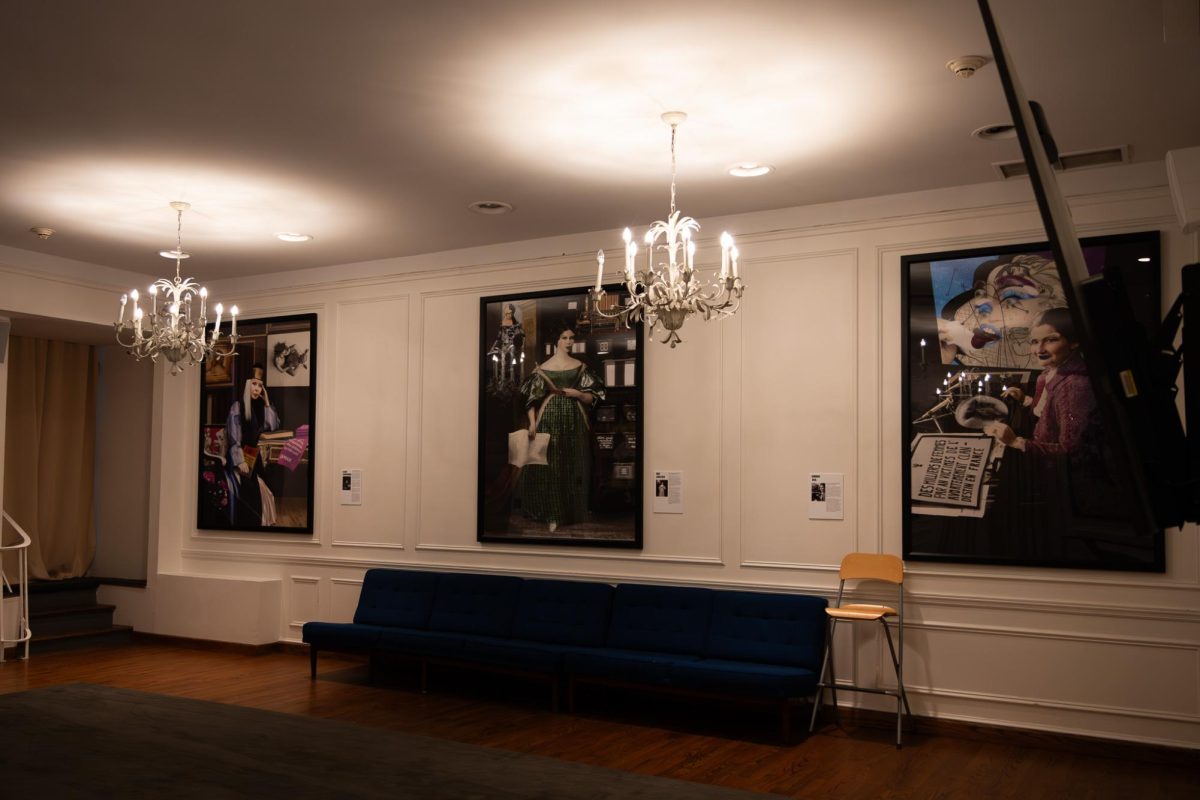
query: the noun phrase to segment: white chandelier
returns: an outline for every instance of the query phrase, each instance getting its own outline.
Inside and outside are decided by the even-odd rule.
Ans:
[[[219,303],[215,304],[216,318],[210,338],[206,338],[206,316],[207,288],[198,286],[191,278],[180,278],[181,261],[191,256],[182,249],[181,238],[182,214],[191,204],[176,200],[169,204],[177,212],[177,244],[174,250],[159,252],[163,257],[175,259],[176,273],[173,280],[159,279],[148,287],[149,314],[139,304],[140,296],[136,288],[120,298],[120,312],[118,320],[114,323],[116,339],[137,360],[147,357],[156,362],[161,354],[171,365],[171,374],[178,374],[186,367],[201,363],[209,355],[220,357],[232,353],[238,340],[236,321],[239,312],[236,305],[230,309],[231,331],[224,348],[218,349],[223,306]],[[126,306],[132,299],[132,311],[126,320]],[[163,294],[162,312],[159,311],[159,292]]]
[[[647,254],[645,271],[637,272],[635,263],[638,249],[629,228],[624,229],[625,253],[623,282],[630,298],[628,305],[609,313],[601,306],[604,260],[603,249],[597,252],[598,269],[596,286],[590,291],[595,312],[602,317],[619,318],[626,324],[643,319],[653,328],[657,326],[665,332],[662,342],[674,347],[682,341],[677,332],[689,314],[701,314],[705,320],[717,319],[732,315],[738,310],[745,284],[738,274],[738,251],[730,234],[722,233],[720,240],[722,250],[720,271],[708,288],[704,286],[695,271],[694,258],[696,247],[693,235],[700,227],[693,217],[683,216],[676,208],[676,129],[688,117],[683,111],[664,112],[662,119],[671,128],[671,177],[670,210],[667,220],[654,221],[644,238]],[[656,251],[667,257],[655,264]]]

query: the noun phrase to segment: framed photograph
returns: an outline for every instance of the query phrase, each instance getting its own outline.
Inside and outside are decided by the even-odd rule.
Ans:
[[[604,318],[589,305],[588,289],[581,288],[480,298],[478,511],[477,534],[478,541],[640,548],[642,544],[641,454],[616,445],[641,435],[641,415],[618,415],[618,407],[639,409],[643,401],[642,324],[628,328],[615,319]],[[615,310],[627,294],[617,285],[606,287],[608,303]]]
[[[315,314],[238,321],[239,340],[234,353],[201,364],[199,478],[197,501],[197,527],[202,530],[250,531],[269,533],[311,533],[313,529],[313,457],[315,418],[316,342],[317,320]]]
[[[1163,535],[1138,526],[1135,500],[1113,428],[1092,389],[1059,274],[1047,244],[1039,243],[909,256],[902,258],[902,401],[904,558],[915,560],[1162,572],[1165,566]],[[1138,322],[1153,337],[1160,323],[1158,231],[1080,240],[1090,273],[1117,272],[1130,296]]]

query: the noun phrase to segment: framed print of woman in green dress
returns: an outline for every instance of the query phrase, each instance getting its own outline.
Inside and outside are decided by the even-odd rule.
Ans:
[[[586,288],[481,299],[481,330],[478,540],[620,547],[641,547],[642,480],[641,455],[635,444],[641,439],[642,325],[631,327],[593,313]],[[515,314],[523,321],[524,334],[519,351],[504,355],[515,364],[511,391],[497,392],[494,340]]]

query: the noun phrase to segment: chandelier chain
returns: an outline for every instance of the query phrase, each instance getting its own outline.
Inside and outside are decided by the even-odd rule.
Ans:
[[[673,215],[676,210],[676,177],[677,173],[676,158],[676,138],[677,124],[671,124],[671,175],[670,198],[670,214]]]
[[[182,252],[181,234],[183,209],[176,209],[177,213],[177,244],[175,252],[176,270],[176,281],[180,281],[181,275],[180,270],[183,250]]]

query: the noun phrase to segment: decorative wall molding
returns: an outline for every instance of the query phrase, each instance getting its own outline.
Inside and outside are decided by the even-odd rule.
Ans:
[[[914,621],[909,617],[905,624],[906,629],[978,634],[1001,637],[1011,637],[1029,640],[1043,640],[1077,642],[1091,644],[1129,646],[1177,650],[1200,655],[1200,642],[1187,639],[1174,639],[1128,635],[1121,636],[1073,631],[1059,631],[973,623],[958,623]],[[1197,619],[1181,621],[1195,623]]]
[[[333,346],[334,358],[326,360],[333,365],[328,374],[333,378],[327,382],[328,391],[336,393],[341,385],[337,378],[338,362],[337,343],[350,336],[345,332],[347,315],[342,313],[344,308],[354,306],[379,305],[396,302],[402,306],[405,317],[411,321],[412,294],[408,292],[393,293],[339,300],[333,303],[333,328],[335,335]],[[328,539],[331,547],[372,547],[403,550],[403,542],[362,542],[350,539],[338,539],[337,510],[339,506],[335,494],[339,491],[331,481],[325,481],[319,494],[327,501],[328,513],[323,520],[323,527],[328,533]],[[327,412],[328,426],[327,445],[322,448],[322,453],[337,448],[338,437],[337,414]],[[404,445],[405,457],[399,461],[399,476],[392,476],[401,488],[408,485],[407,437]],[[411,374],[405,376],[405,394],[407,406],[407,384],[411,382]],[[403,526],[407,510],[402,507],[399,522]],[[410,358],[406,352],[405,363],[411,373]],[[400,535],[402,541],[405,533],[401,526]],[[411,342],[407,342],[409,354],[411,352]],[[403,416],[408,417],[405,407]]]
[[[195,543],[204,542],[270,544],[301,545],[312,546],[321,544],[316,534],[292,533],[271,534],[267,535],[248,533],[242,536],[234,536],[227,533],[210,532],[206,529],[193,529],[190,538]]]
[[[1031,708],[1078,712],[1096,716],[1114,716],[1156,720],[1167,720],[1192,724],[1200,722],[1200,715],[1139,709],[1121,706],[1108,706],[1031,698],[1002,694],[989,694],[960,690],[950,690],[924,686],[912,686],[906,683],[906,692],[936,698],[940,697],[967,700],[985,705],[996,704],[1023,706]],[[1078,729],[1030,724],[1023,721],[1018,727],[1051,730],[1079,735]],[[1179,747],[1180,741],[1158,740],[1123,734],[1118,738],[1142,741],[1151,741]],[[994,717],[986,716],[976,718],[937,714],[938,717],[966,719],[994,724]],[[1105,736],[1100,732],[1089,732],[1090,736]]]
[[[565,552],[563,548],[549,549],[529,549],[489,545],[487,546],[420,544],[414,549],[423,551],[459,552],[477,554],[497,554],[579,559],[583,560],[639,562],[654,562],[724,566],[725,562],[720,557],[694,556],[672,556],[648,554],[643,553],[576,551]]]
[[[314,592],[313,604],[318,611],[320,607],[320,585],[321,579],[317,576],[291,575],[289,581],[287,603],[287,610],[292,611],[297,607],[296,596],[298,586],[312,587],[310,591]],[[300,628],[306,620],[291,619],[287,624],[289,628]]]
[[[837,573],[841,567],[837,565],[821,564],[813,563],[760,561],[744,560],[739,563],[740,567],[752,569],[775,569],[830,573]]]

